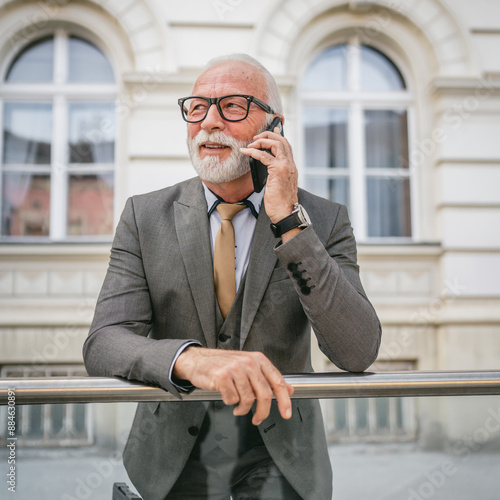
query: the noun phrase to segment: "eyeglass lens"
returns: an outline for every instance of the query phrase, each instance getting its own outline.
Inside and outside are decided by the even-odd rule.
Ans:
[[[220,100],[219,105],[221,114],[223,118],[232,121],[240,120],[245,118],[248,112],[249,102],[246,98],[239,96],[229,96]],[[205,118],[208,112],[209,102],[201,98],[194,97],[184,100],[183,111],[185,118],[189,121],[199,121]]]

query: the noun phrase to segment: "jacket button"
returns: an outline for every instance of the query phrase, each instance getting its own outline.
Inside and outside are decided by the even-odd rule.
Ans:
[[[309,287],[305,286],[304,285],[301,289],[301,293],[305,295],[309,295],[310,294],[310,290],[311,290]]]
[[[214,407],[218,410],[222,410],[226,406],[223,401],[216,401]]]
[[[191,436],[197,436],[199,432],[199,430],[197,426],[193,426],[189,427],[188,431]]]
[[[231,338],[231,337],[225,334],[221,333],[218,338],[219,338],[220,343],[221,342],[225,342],[229,339]]]
[[[298,266],[296,263],[289,263],[287,267],[290,272],[295,272],[297,270]]]
[[[307,282],[308,281],[302,278],[301,278],[297,280],[298,286],[300,286],[302,288],[306,287]]]

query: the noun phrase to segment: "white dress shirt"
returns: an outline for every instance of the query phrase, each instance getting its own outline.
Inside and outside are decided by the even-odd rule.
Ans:
[[[253,237],[258,215],[263,201],[264,189],[259,193],[252,193],[247,199],[252,204],[252,208],[242,210],[234,216],[232,221],[235,233],[235,272],[236,290],[238,290],[249,263]],[[212,258],[213,259],[216,236],[220,227],[222,221],[219,213],[214,207],[223,200],[219,198],[203,184],[205,196],[207,203],[210,226],[210,231]],[[193,386],[181,386],[173,380],[172,376],[173,368],[178,357],[186,348],[192,345],[202,346],[198,342],[188,341],[178,349],[170,368],[169,379],[176,388],[182,392],[191,390]]]
[[[253,193],[246,199],[252,203],[256,214],[253,214],[250,208],[242,210],[234,216],[232,220],[235,234],[235,268],[236,290],[238,289],[249,263],[250,256],[253,237],[257,219],[256,217],[260,211],[264,194],[264,189],[259,193]],[[221,217],[214,205],[218,204],[221,200],[203,184],[210,220],[210,227],[212,258],[213,258],[216,237],[221,224]]]

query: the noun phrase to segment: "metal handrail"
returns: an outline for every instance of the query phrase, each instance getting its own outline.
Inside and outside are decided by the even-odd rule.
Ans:
[[[355,373],[315,373],[286,375],[284,379],[294,387],[293,398],[312,399],[374,397],[500,395],[500,370],[495,371],[443,371],[431,372],[413,371],[407,372]],[[162,389],[118,378],[84,377],[54,377],[34,378],[0,378],[0,405],[7,405],[9,391],[14,391],[16,404],[75,403],[106,402],[179,401],[176,397]],[[182,394],[182,401],[221,400],[219,392],[196,389],[189,394]]]

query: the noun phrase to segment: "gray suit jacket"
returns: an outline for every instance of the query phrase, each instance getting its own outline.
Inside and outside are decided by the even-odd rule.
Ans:
[[[109,267],[99,298],[89,336],[84,346],[84,360],[90,376],[118,376],[158,386],[178,395],[169,378],[170,367],[180,345],[190,338],[210,348],[217,348],[216,307],[207,209],[201,181],[196,177],[174,186],[128,200],[116,231]],[[256,227],[245,281],[240,334],[240,349],[264,352],[282,373],[311,372],[310,349],[310,325],[325,355],[342,369],[357,372],[365,370],[376,358],[381,334],[379,321],[359,281],[355,241],[345,207],[299,190],[299,200],[310,216],[313,223],[284,245],[271,234],[266,211],[261,210]],[[124,455],[124,461],[132,481],[146,500],[163,499],[177,478],[189,455],[206,412],[207,403],[140,403]],[[259,427],[264,442],[275,462],[300,495],[307,499],[329,500],[331,496],[331,475],[321,415],[317,401],[294,400],[292,419],[282,420],[274,404],[270,415]],[[292,274],[297,264],[305,284]]]

